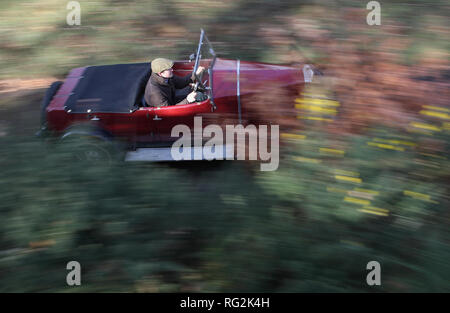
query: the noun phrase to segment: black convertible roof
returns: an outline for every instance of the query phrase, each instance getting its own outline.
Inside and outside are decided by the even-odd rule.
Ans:
[[[136,63],[134,64],[126,64],[99,66],[91,66],[85,69],[83,75],[80,79],[73,92],[66,102],[66,111],[73,113],[126,113],[131,112],[137,107],[134,105],[140,102],[144,92],[146,84],[151,73],[150,67],[150,63]]]

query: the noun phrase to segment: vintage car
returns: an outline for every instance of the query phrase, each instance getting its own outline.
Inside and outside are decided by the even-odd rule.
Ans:
[[[177,138],[171,137],[171,131],[174,126],[182,124],[193,127],[194,117],[203,116],[204,127],[209,123],[219,123],[224,120],[245,124],[250,122],[247,100],[257,93],[264,92],[270,86],[277,84],[295,97],[305,84],[312,81],[314,72],[311,66],[303,64],[291,65],[280,65],[219,58],[202,29],[197,50],[185,61],[174,61],[174,75],[184,76],[196,71],[199,66],[203,66],[206,70],[201,78],[195,75],[196,81],[192,88],[203,93],[198,102],[182,105],[159,107],[148,107],[143,98],[145,88],[151,73],[150,63],[125,64],[81,67],[71,70],[63,82],[54,82],[47,91],[43,101],[41,115],[41,133],[50,134],[62,141],[78,137],[91,139],[83,154],[87,159],[110,158],[110,150],[104,148],[104,144],[121,143],[120,147],[126,151],[125,161],[146,160],[172,160],[168,149]],[[275,108],[282,104],[271,101],[270,106]],[[91,142],[102,143],[97,145]]]

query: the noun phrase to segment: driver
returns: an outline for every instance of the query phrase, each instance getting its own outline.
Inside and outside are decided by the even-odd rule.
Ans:
[[[191,90],[189,84],[194,82],[195,78],[194,73],[183,77],[173,75],[173,61],[163,58],[156,58],[151,63],[152,73],[146,87],[144,97],[147,104],[152,107],[160,107],[186,104],[195,102],[196,92],[190,92]],[[204,67],[199,66],[196,72],[198,76],[205,70]]]

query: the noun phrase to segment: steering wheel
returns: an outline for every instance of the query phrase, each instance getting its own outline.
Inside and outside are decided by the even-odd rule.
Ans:
[[[194,74],[195,79],[195,83],[193,89],[195,91],[206,91],[207,89],[205,86],[208,80],[204,80],[206,81],[202,82],[203,75],[206,70],[206,68],[204,72],[203,70],[200,75],[198,75]]]

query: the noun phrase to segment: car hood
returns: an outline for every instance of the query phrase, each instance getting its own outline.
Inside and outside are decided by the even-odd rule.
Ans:
[[[213,71],[213,90],[215,98],[231,96],[235,96],[237,92],[237,82],[239,81],[240,94],[243,95],[262,91],[269,86],[279,85],[280,86],[285,86],[301,84],[305,82],[303,73],[302,66],[280,65],[264,63],[260,63],[236,60],[221,59],[217,59]]]

